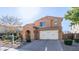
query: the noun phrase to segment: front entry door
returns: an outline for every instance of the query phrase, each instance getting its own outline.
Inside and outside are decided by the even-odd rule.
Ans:
[[[28,29],[26,32],[26,40],[27,42],[31,42],[31,40],[30,31]]]

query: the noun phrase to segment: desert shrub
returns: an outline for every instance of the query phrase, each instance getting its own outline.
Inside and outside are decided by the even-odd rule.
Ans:
[[[65,39],[64,42],[65,45],[72,45],[73,41],[72,39]]]

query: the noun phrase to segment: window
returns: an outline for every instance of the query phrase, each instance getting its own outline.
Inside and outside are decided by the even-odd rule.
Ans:
[[[40,26],[43,27],[45,26],[45,22],[40,22]]]
[[[54,20],[54,25],[57,25],[58,19],[56,17]]]

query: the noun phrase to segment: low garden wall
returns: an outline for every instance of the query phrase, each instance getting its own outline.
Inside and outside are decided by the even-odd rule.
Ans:
[[[68,33],[63,35],[63,39],[79,39],[79,33],[74,34],[76,33],[72,34],[73,33]],[[76,34],[76,38],[75,36]]]

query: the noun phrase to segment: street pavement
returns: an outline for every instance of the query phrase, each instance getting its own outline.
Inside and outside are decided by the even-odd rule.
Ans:
[[[25,45],[18,49],[16,50],[23,51],[63,51],[63,49],[61,45],[59,40],[36,40],[32,42]]]

